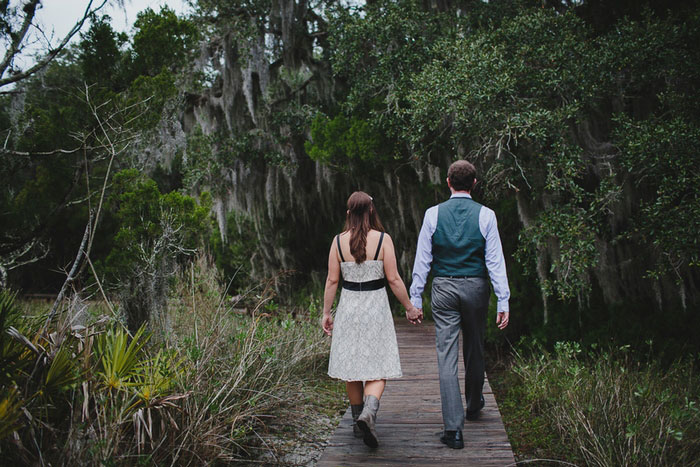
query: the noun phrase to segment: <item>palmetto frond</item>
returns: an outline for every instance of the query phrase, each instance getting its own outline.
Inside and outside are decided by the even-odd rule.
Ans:
[[[129,386],[133,385],[132,378],[139,368],[142,356],[141,352],[151,336],[145,333],[145,325],[142,325],[129,342],[129,334],[122,328],[112,328],[97,338],[97,354],[99,359],[98,374],[105,386],[110,389],[123,390]]]

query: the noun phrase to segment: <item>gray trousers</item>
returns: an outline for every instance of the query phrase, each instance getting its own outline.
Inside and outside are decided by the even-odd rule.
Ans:
[[[479,410],[481,401],[484,379],[484,339],[490,291],[488,279],[479,277],[457,278],[435,277],[432,284],[432,315],[435,323],[437,356],[438,360],[440,389],[444,429],[451,431],[463,428],[465,416],[458,379],[458,347],[460,328],[463,334],[463,354],[465,369],[465,393],[468,410]]]

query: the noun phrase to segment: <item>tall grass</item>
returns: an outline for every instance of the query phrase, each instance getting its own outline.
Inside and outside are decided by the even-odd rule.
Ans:
[[[537,346],[517,355],[513,364],[510,384],[519,386],[518,390],[508,390],[510,400],[504,405],[506,413],[515,403],[526,409],[536,421],[530,425],[542,436],[544,424],[561,437],[550,455],[593,466],[667,465],[700,465],[700,380],[691,360],[663,368],[650,358],[633,358],[627,346],[610,351],[594,349],[585,353],[577,343],[558,343],[553,354]],[[521,429],[528,425],[516,422]],[[561,450],[560,446],[567,446],[569,451]]]
[[[0,299],[0,360],[3,379],[0,385],[0,456],[8,463],[66,465],[132,465],[136,464],[195,465],[251,460],[266,450],[264,434],[269,423],[284,412],[293,412],[303,386],[311,386],[326,364],[327,344],[312,312],[293,317],[269,306],[271,295],[265,287],[252,291],[246,298],[250,311],[241,312],[239,303],[230,303],[216,279],[214,270],[202,259],[181,274],[169,303],[169,328],[142,329],[132,337],[114,316],[91,315],[89,308],[74,306],[44,334],[37,326],[42,320],[22,316],[15,299],[3,293]]]
[[[182,436],[176,440],[174,459],[196,462],[200,459],[231,461],[252,455],[263,441],[259,431],[279,408],[295,403],[299,396],[299,380],[317,373],[315,369],[325,366],[327,343],[319,333],[317,323],[309,316],[294,318],[286,314],[274,317],[260,316],[270,298],[263,290],[256,298],[251,308],[259,311],[251,318],[242,316],[225,308],[216,295],[204,293],[195,298],[192,319],[176,324],[177,334],[183,336],[178,344],[180,352],[187,355],[192,369],[179,382],[181,391],[187,391],[191,396],[182,403],[180,415]],[[202,287],[201,283],[192,286]]]

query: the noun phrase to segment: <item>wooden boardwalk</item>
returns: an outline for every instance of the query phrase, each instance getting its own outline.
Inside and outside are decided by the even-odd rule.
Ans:
[[[515,462],[513,454],[491,389],[487,381],[484,387],[485,406],[478,421],[466,421],[464,430],[465,448],[460,450],[449,449],[439,441],[442,430],[442,422],[434,328],[431,322],[414,327],[403,321],[397,323],[396,329],[404,378],[389,381],[381,401],[377,421],[377,429],[380,446],[376,449],[369,449],[361,440],[353,437],[351,413],[348,409],[318,463],[318,467],[386,465],[396,466],[413,465],[459,466],[472,465],[506,466]],[[464,372],[460,350],[460,380],[464,388]]]

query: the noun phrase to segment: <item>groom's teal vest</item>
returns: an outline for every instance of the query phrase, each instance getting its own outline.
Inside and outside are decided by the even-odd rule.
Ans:
[[[485,239],[480,231],[479,222],[479,216],[482,205],[467,197],[454,197],[440,204],[438,208],[438,215],[437,226],[432,238],[432,251],[433,255],[432,272],[435,277],[453,276],[482,277],[488,277],[485,261]]]

